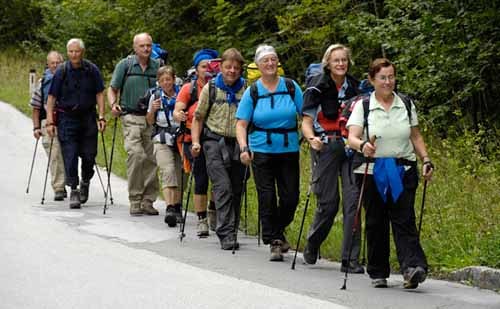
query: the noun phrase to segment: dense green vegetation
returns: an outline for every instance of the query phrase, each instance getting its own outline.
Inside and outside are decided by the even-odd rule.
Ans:
[[[435,177],[428,189],[422,241],[434,274],[469,265],[500,267],[500,194],[499,107],[496,103],[500,94],[500,18],[497,1],[412,1],[408,0],[336,1],[305,0],[301,1],[229,1],[215,0],[180,2],[169,0],[144,1],[116,0],[105,1],[93,0],[49,0],[27,1],[14,0],[0,7],[2,22],[0,28],[0,64],[0,99],[10,102],[26,112],[28,99],[27,86],[27,71],[34,65],[41,72],[46,51],[52,49],[63,50],[69,37],[81,37],[87,45],[87,58],[97,63],[108,77],[117,60],[131,52],[132,38],[136,32],[147,31],[170,52],[170,61],[180,73],[190,67],[193,51],[203,47],[212,47],[220,51],[233,46],[239,48],[250,63],[257,44],[267,42],[276,47],[287,74],[302,82],[305,69],[310,62],[318,62],[327,46],[338,41],[352,47],[355,64],[351,71],[357,78],[363,78],[370,60],[384,54],[397,64],[399,88],[417,99],[421,126],[437,169]],[[303,145],[301,204],[288,234],[289,240],[295,244],[307,190],[309,162],[307,151]],[[338,259],[341,235],[338,215],[334,229],[322,249],[322,256]],[[250,183],[249,194],[249,232],[256,233],[255,191]],[[124,177],[125,154],[119,143],[112,169]],[[109,156],[113,121],[109,121],[105,136]],[[315,202],[312,197],[306,227],[310,222]],[[416,204],[419,212],[421,194],[419,190]],[[393,254],[392,262],[396,269],[397,263]]]

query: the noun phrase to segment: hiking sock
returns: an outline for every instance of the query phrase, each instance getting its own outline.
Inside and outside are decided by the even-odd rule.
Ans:
[[[200,220],[205,219],[207,216],[207,211],[203,211],[201,212],[197,212],[198,218]]]

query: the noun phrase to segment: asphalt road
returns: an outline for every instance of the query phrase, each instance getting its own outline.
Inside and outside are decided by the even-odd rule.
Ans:
[[[160,216],[129,217],[125,181],[114,176],[111,180],[114,201],[106,215],[102,214],[104,195],[97,176],[92,181],[89,202],[80,210],[70,210],[67,201],[54,203],[52,190],[48,186],[45,205],[40,204],[47,158],[39,144],[29,195],[25,193],[34,144],[30,120],[9,105],[0,102],[0,139],[2,143],[0,154],[0,309],[39,308],[288,308],[406,308],[500,308],[500,294],[445,281],[428,279],[417,290],[403,290],[402,277],[396,274],[391,276],[388,289],[373,289],[367,275],[350,275],[345,292],[340,290],[343,280],[339,264],[321,260],[314,266],[303,265],[300,253],[295,271],[290,269],[293,253],[287,253],[284,262],[268,262],[269,247],[262,245],[258,248],[256,238],[240,234],[241,249],[234,254],[220,249],[215,234],[203,240],[196,237],[194,216],[189,214],[184,241],[180,244],[177,228],[169,228],[163,223],[164,203],[158,200],[154,206],[162,212]]]

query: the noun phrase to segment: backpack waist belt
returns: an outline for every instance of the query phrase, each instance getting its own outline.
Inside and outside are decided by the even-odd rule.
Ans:
[[[145,111],[144,112],[134,109],[127,108],[122,106],[122,111],[121,115],[125,115],[129,114],[139,116],[144,116],[148,113]]]
[[[284,147],[288,147],[289,143],[288,134],[290,132],[296,132],[297,130],[297,126],[296,126],[292,128],[280,128],[266,129],[258,127],[254,125],[253,126],[252,131],[262,131],[266,132],[266,142],[268,145],[272,144],[271,133],[276,133],[285,135],[284,136]]]
[[[161,145],[162,144],[167,144],[167,140],[166,138],[167,134],[171,136],[174,136],[175,132],[175,129],[172,127],[163,127],[158,125],[154,125],[153,128],[153,136],[159,135]],[[172,146],[174,145],[170,145],[168,146]]]
[[[417,167],[417,161],[414,161],[402,158],[395,158],[396,162],[396,165],[403,166]],[[376,159],[377,158],[365,157],[364,156],[366,164],[367,163],[374,163]]]
[[[341,131],[339,130],[331,130],[329,131],[324,131],[320,133],[318,132],[314,132],[315,136],[320,136],[323,134],[325,134],[328,138],[330,140],[338,140],[342,139]]]
[[[213,132],[209,128],[204,128],[204,132],[203,134],[205,140],[213,140],[218,142],[220,149],[223,161],[225,167],[231,167],[231,160],[232,156],[228,150],[228,146],[232,148],[233,153],[235,148],[239,149],[240,148],[235,146],[237,145],[236,138],[232,137],[226,137]]]

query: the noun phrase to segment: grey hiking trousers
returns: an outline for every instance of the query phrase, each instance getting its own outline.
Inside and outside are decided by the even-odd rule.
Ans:
[[[320,152],[315,151],[311,149],[311,155],[313,176],[313,183],[312,192],[316,194],[317,198],[317,206],[313,220],[308,233],[308,241],[309,245],[315,248],[319,248],[321,244],[327,237],[330,231],[339,208],[340,199],[339,190],[339,176],[341,177],[343,218],[343,231],[342,254],[342,260],[347,261],[349,254],[349,249],[352,237],[352,229],[359,196],[359,188],[356,182],[356,178],[353,173],[349,161],[343,153],[344,145],[340,140],[329,141],[337,144],[325,145]],[[361,238],[360,227],[358,227],[352,247],[351,260],[358,260],[360,249]]]
[[[241,204],[240,204],[243,185],[243,179],[245,172],[245,166],[239,161],[239,148],[234,138],[225,138],[226,142],[223,143],[213,139],[209,139],[203,142],[203,149],[206,160],[207,171],[212,184],[212,190],[216,209],[217,221],[216,233],[221,241],[228,236],[233,236],[239,222]],[[229,153],[229,157],[225,156]]]

